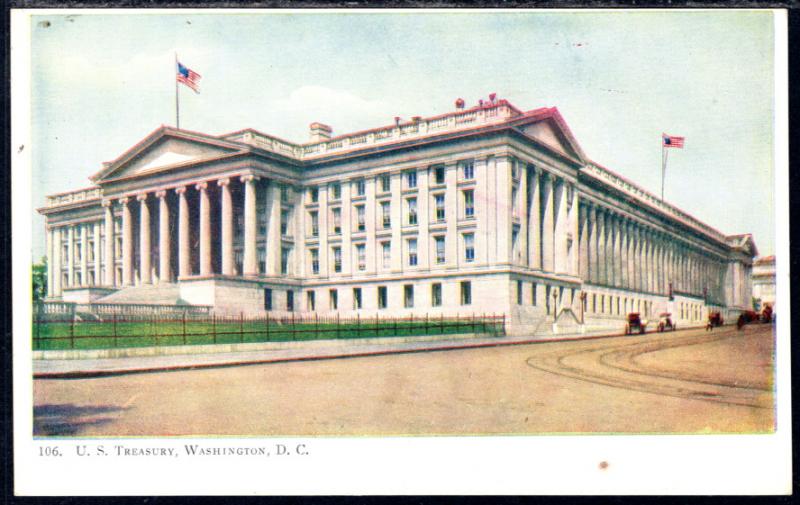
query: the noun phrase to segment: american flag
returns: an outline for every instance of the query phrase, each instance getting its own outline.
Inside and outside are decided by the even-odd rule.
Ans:
[[[183,65],[179,62],[177,62],[177,72],[176,77],[177,81],[184,84],[190,88],[197,93],[199,93],[199,86],[198,82],[201,78],[201,75],[195,72],[187,67]]]
[[[666,134],[662,134],[662,143],[664,147],[669,148],[684,148],[684,137],[676,136],[671,136]]]

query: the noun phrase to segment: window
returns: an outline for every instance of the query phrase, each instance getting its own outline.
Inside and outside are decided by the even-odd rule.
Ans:
[[[512,160],[511,163],[511,169],[512,179],[517,180],[519,179],[519,168],[518,164],[516,160]]]
[[[280,186],[280,198],[281,202],[286,203],[290,202],[289,201],[289,194],[288,187],[284,186]]]
[[[234,258],[235,268],[237,272],[243,272],[243,251],[239,250],[237,250],[234,254]]]
[[[357,263],[357,267],[359,271],[364,271],[366,268],[366,259],[365,244],[361,243],[355,245],[356,251]]]
[[[464,241],[465,261],[470,262],[474,261],[475,256],[474,243],[474,233],[468,233],[463,235]]]
[[[267,231],[267,218],[265,210],[261,208],[257,210],[258,234],[261,236],[265,236]]]
[[[67,271],[62,274],[62,286],[68,286],[69,284],[69,279]],[[120,274],[118,278],[121,278],[121,271],[120,269]]]
[[[289,227],[289,211],[282,208],[280,216],[280,223],[281,235],[284,236],[288,235]]]
[[[80,243],[75,244],[75,260],[76,262],[80,262],[82,257],[82,243],[78,242]]]
[[[474,218],[474,190],[463,190],[464,208],[464,212],[465,218]]]
[[[309,189],[309,194],[310,202],[313,203],[317,203],[319,199],[319,189],[315,187]]]
[[[417,239],[407,239],[408,255],[408,262],[409,266],[417,266]]]
[[[94,286],[96,283],[95,271],[94,270],[90,270],[89,272],[88,270],[88,274],[89,280],[88,278],[88,283],[90,286]]]
[[[410,285],[404,285],[404,308],[414,308],[414,286],[409,284]]]
[[[264,273],[266,272],[266,249],[262,248],[261,247],[258,251],[258,262],[259,272],[263,274]]]
[[[366,206],[362,205],[355,206],[356,212],[356,217],[357,221],[356,226],[357,231],[365,231],[365,207]]]
[[[69,246],[68,244],[63,244],[61,257],[62,265],[67,265],[68,262]],[[120,236],[118,239],[120,246],[120,252],[121,250],[121,244],[122,239]],[[120,258],[121,254],[117,256]]]
[[[545,286],[545,296],[546,314],[550,315],[550,301],[551,287],[549,286]]]
[[[471,285],[471,281],[460,281],[461,301],[461,305],[470,305],[472,301]]]
[[[315,311],[315,292],[313,291],[307,291],[307,310],[311,311]]]
[[[517,304],[522,306],[523,302],[523,283],[520,279],[517,282]]]
[[[333,247],[334,267],[334,272],[338,273],[342,271],[342,256],[340,247]]]
[[[434,236],[435,241],[436,259],[437,264],[445,263],[446,256],[445,255],[445,236]]]
[[[311,228],[311,235],[316,238],[319,234],[319,216],[317,211],[310,212]]]
[[[355,182],[356,196],[364,196],[366,191],[365,179],[360,179]]]
[[[123,239],[119,236],[115,236],[115,242],[114,257],[119,260],[122,256],[122,249]],[[66,253],[67,249],[65,247],[62,256],[62,262],[66,262]]]
[[[88,261],[94,261],[95,257],[94,256],[94,241],[89,240],[87,246],[87,251]]]
[[[311,264],[313,274],[319,274],[319,251],[316,247],[310,250]]]
[[[462,174],[464,179],[469,180],[474,179],[474,161],[466,161],[462,163]]]
[[[385,230],[391,227],[391,205],[389,201],[384,201],[386,202],[381,202],[382,225]]]
[[[390,190],[390,175],[386,174],[387,175],[381,175],[380,178],[380,188],[382,192],[389,192]]]
[[[243,236],[244,232],[244,215],[239,215],[235,217],[234,230],[234,234],[236,238]]]
[[[264,309],[269,311],[272,310],[273,305],[272,304],[272,289],[270,288],[265,288],[264,291]]]
[[[535,282],[531,284],[531,297],[532,305],[535,306],[537,305],[537,285]]]
[[[512,216],[517,217],[518,217],[518,212],[519,208],[518,201],[518,189],[515,185],[512,189],[511,203],[512,205]]]
[[[337,183],[333,183],[331,187],[332,199],[335,200],[340,200],[341,198],[341,184]]]
[[[391,241],[385,241],[381,243],[382,249],[382,264],[383,268],[387,269],[391,268]]]
[[[408,225],[417,225],[417,200],[418,199],[414,198],[407,199],[408,213]]]
[[[445,167],[441,165],[434,167],[434,178],[435,184],[440,185],[445,183]]]
[[[387,286],[378,286],[377,293],[377,301],[379,309],[383,309],[387,308],[388,301]]]
[[[519,256],[520,251],[519,250],[519,234],[518,230],[512,230],[512,261],[517,261],[520,259]]]
[[[408,189],[416,188],[417,186],[417,172],[415,171],[408,171],[405,173],[406,179],[406,185]]]
[[[290,312],[294,311],[294,292],[292,291],[287,291],[286,294],[287,298],[286,299],[286,310]]]
[[[332,209],[332,213],[333,227],[334,234],[338,235],[341,234],[341,208],[337,207]]]
[[[434,194],[435,204],[435,212],[436,220],[440,222],[445,220],[445,194]]]
[[[431,287],[431,294],[432,306],[437,307],[442,305],[442,283],[433,283]]]
[[[333,310],[337,310],[338,308],[338,293],[337,289],[330,289],[329,292],[329,299],[330,309]]]
[[[288,274],[289,266],[290,248],[284,246],[281,250],[281,274]]]
[[[360,287],[358,288],[353,288],[353,305],[354,309],[361,309],[362,307],[362,291]]]
[[[592,294],[592,312],[597,312],[597,296],[596,294]]]

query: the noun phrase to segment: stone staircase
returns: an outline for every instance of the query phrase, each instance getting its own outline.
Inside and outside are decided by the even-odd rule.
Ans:
[[[145,304],[168,305],[191,305],[180,298],[180,289],[178,284],[174,283],[161,283],[154,285],[143,285],[124,288],[104,297],[96,299],[93,303],[98,304],[108,303],[109,304]]]

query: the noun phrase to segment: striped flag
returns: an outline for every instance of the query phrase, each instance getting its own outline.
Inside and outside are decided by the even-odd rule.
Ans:
[[[201,75],[195,72],[187,67],[183,65],[179,62],[177,62],[177,71],[176,78],[178,82],[182,83],[190,88],[197,93],[199,93],[199,86],[198,82],[201,78]]]
[[[676,136],[671,136],[666,134],[662,134],[662,143],[663,147],[668,148],[684,148],[684,137]]]

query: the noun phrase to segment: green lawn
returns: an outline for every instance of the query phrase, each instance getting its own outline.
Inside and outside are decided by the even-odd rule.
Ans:
[[[501,320],[481,322],[441,320],[384,322],[365,321],[358,324],[303,323],[282,325],[272,321],[267,325],[264,321],[224,322],[213,323],[186,320],[185,327],[182,321],[136,322],[77,322],[73,324],[61,322],[33,323],[33,350],[92,349],[225,343],[300,341],[331,339],[352,339],[382,337],[471,333],[491,333],[503,331]]]

